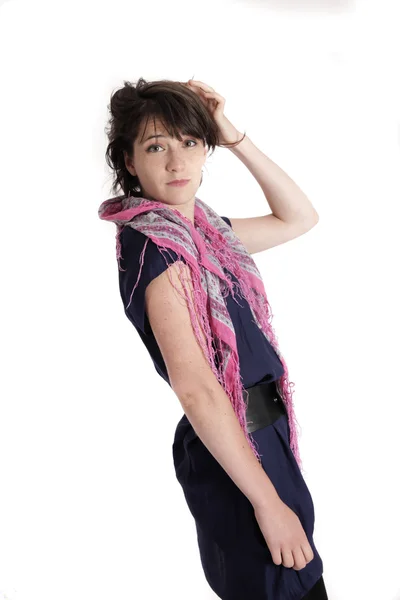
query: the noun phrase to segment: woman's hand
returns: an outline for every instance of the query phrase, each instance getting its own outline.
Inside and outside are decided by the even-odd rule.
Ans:
[[[240,140],[243,136],[233,125],[224,114],[225,100],[222,96],[215,92],[213,88],[200,81],[189,80],[187,83],[182,83],[199,96],[203,103],[206,107],[210,114],[217,124],[219,128],[219,143],[225,144],[234,143]]]
[[[314,554],[298,517],[284,502],[279,499],[277,502],[267,508],[254,507],[254,510],[256,519],[272,556],[273,562],[277,565],[283,564],[283,566],[297,570],[301,570],[314,558]]]

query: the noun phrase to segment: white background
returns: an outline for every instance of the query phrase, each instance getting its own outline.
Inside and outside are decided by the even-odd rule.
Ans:
[[[137,78],[205,81],[226,98],[226,117],[296,181],[316,208],[321,221],[308,234],[255,256],[274,315],[273,324],[295,388],[294,403],[301,428],[300,449],[316,513],[314,540],[324,563],[324,577],[330,600],[400,600],[398,567],[400,524],[398,423],[399,415],[399,157],[400,138],[399,42],[396,1],[322,2],[286,1],[154,2],[47,2],[12,0],[0,2],[1,110],[1,314],[2,364],[0,418],[0,600],[123,600],[163,598],[202,600],[216,598],[204,578],[198,553],[195,527],[173,469],[172,437],[183,412],[177,397],[157,373],[137,333],[125,315],[119,294],[114,224],[98,220],[97,208],[110,194],[111,174],[105,162],[107,106],[112,91]],[[198,197],[229,218],[263,215],[271,212],[260,187],[244,165],[228,149],[218,148],[208,160]]]

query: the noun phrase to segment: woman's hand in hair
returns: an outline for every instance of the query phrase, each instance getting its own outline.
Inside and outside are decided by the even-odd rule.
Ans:
[[[243,136],[233,125],[224,114],[225,100],[220,94],[216,93],[212,87],[200,81],[190,80],[188,82],[183,84],[197,94],[219,127],[219,144],[232,144],[238,142]]]

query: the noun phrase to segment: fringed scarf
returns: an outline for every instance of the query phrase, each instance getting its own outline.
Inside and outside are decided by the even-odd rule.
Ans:
[[[239,289],[249,304],[255,322],[275,351],[282,362],[284,373],[275,383],[287,410],[290,434],[290,447],[300,468],[302,464],[298,448],[297,420],[294,412],[291,387],[295,384],[289,381],[288,369],[279,349],[277,340],[271,324],[272,314],[260,273],[254,261],[231,227],[206,203],[195,197],[194,224],[179,211],[161,202],[130,196],[119,196],[102,202],[97,212],[101,219],[114,222],[117,226],[116,241],[118,266],[121,255],[120,233],[125,225],[138,230],[154,242],[162,255],[170,249],[177,253],[179,259],[184,258],[190,269],[196,309],[192,304],[190,291],[183,277],[179,277],[185,294],[193,329],[197,340],[217,379],[227,394],[247,440],[257,459],[261,462],[255,443],[246,426],[246,408],[248,401],[248,393],[243,386],[240,372],[235,331],[224,298],[230,292],[234,298],[233,287],[236,283],[224,272],[223,267],[235,275],[240,284]],[[148,238],[140,256],[139,280]],[[206,344],[198,330],[198,320],[201,324]],[[137,284],[138,280],[133,288],[128,307]],[[219,359],[217,368],[215,361],[216,352]]]

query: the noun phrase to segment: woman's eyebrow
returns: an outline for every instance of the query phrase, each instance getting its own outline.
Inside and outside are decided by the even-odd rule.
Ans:
[[[146,138],[142,143],[142,145],[147,141],[150,139],[155,138],[159,138],[159,137],[164,138],[168,137],[162,134],[152,134]],[[184,136],[189,134],[182,134]]]
[[[167,137],[162,134],[153,134],[151,135],[144,140],[143,143],[144,143],[150,139],[152,138],[163,137]]]

